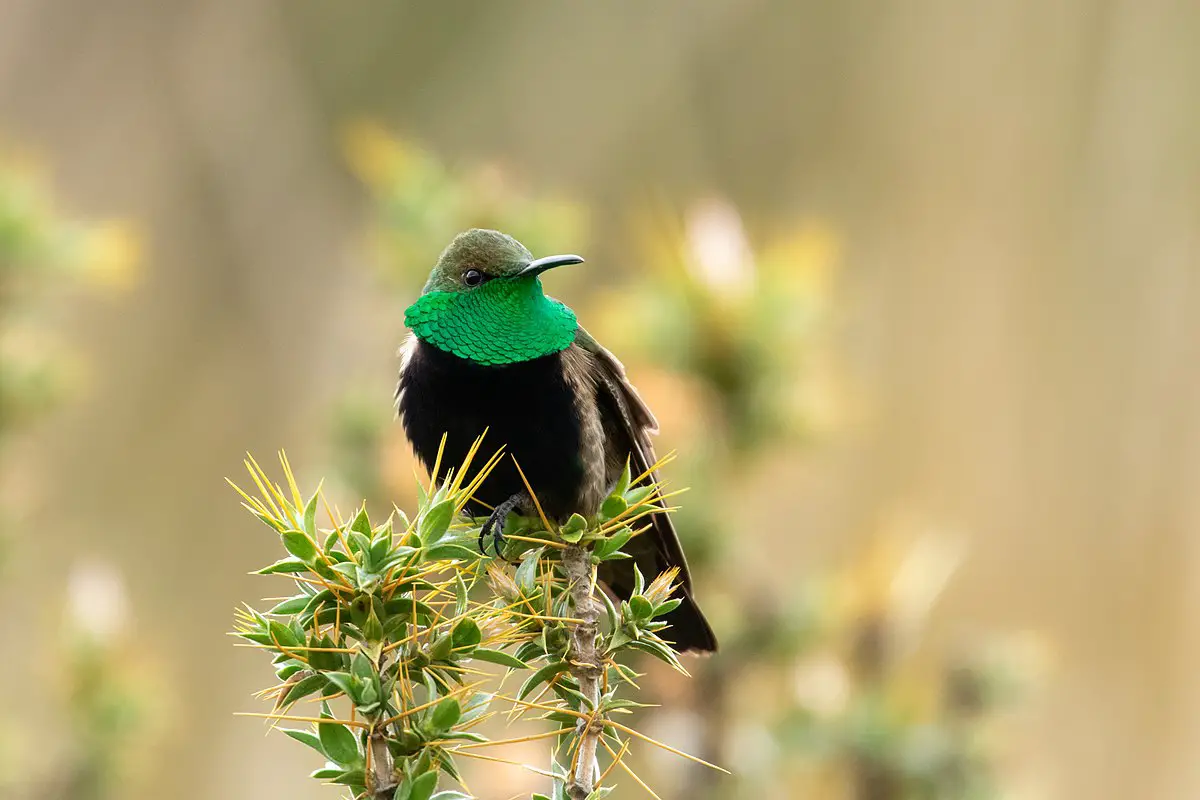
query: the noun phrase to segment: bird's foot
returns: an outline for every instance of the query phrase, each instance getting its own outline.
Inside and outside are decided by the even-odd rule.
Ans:
[[[503,558],[502,551],[504,540],[503,529],[509,513],[517,509],[524,499],[524,495],[519,494],[513,496],[496,506],[481,528],[478,541],[480,553],[486,556],[486,546],[489,536],[496,558]]]

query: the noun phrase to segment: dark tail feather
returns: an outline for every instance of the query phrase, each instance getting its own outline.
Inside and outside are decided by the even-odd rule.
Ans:
[[[660,632],[663,639],[672,642],[678,651],[700,654],[717,652],[717,643],[715,635],[705,617],[689,593],[681,588],[679,596],[682,602],[677,608],[667,614],[663,619],[669,623],[670,627]]]

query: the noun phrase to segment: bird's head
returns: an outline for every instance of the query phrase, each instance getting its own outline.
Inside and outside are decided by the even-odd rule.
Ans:
[[[578,255],[561,255],[534,259],[529,250],[512,237],[494,230],[472,229],[459,234],[441,254],[418,300],[406,310],[406,323],[420,339],[445,351],[482,364],[500,365],[533,359],[565,349],[573,341],[577,327],[575,315],[567,306],[544,295],[539,276],[550,268],[584,262]]]

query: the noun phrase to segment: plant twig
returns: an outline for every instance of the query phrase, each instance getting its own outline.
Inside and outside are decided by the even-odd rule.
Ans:
[[[595,602],[590,554],[583,546],[571,545],[562,552],[562,563],[568,578],[575,616],[580,621],[570,624],[570,654],[571,672],[577,681],[581,692],[592,704],[590,719],[581,719],[577,724],[578,746],[574,766],[567,785],[567,796],[573,800],[584,800],[593,792],[598,771],[597,750],[603,723],[595,714],[600,698],[600,679],[603,673],[603,661],[596,645],[600,609]]]
[[[371,773],[369,787],[372,793],[372,797],[378,800],[390,800],[394,798],[397,786],[392,756],[387,745],[386,736],[386,726],[378,725],[372,729],[369,739],[369,745],[371,757]]]

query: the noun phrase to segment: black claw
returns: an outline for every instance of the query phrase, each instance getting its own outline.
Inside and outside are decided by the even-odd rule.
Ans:
[[[494,553],[497,558],[501,558],[504,539],[502,529],[508,513],[505,509],[501,515],[501,509],[496,509],[481,528],[478,543],[480,553],[486,556],[486,545],[485,540],[490,536]]]
[[[509,513],[519,507],[525,496],[518,494],[496,506],[480,530],[478,544],[481,555],[486,555],[486,546],[485,539],[490,536],[496,558],[503,559],[502,548],[504,541],[503,529]]]

